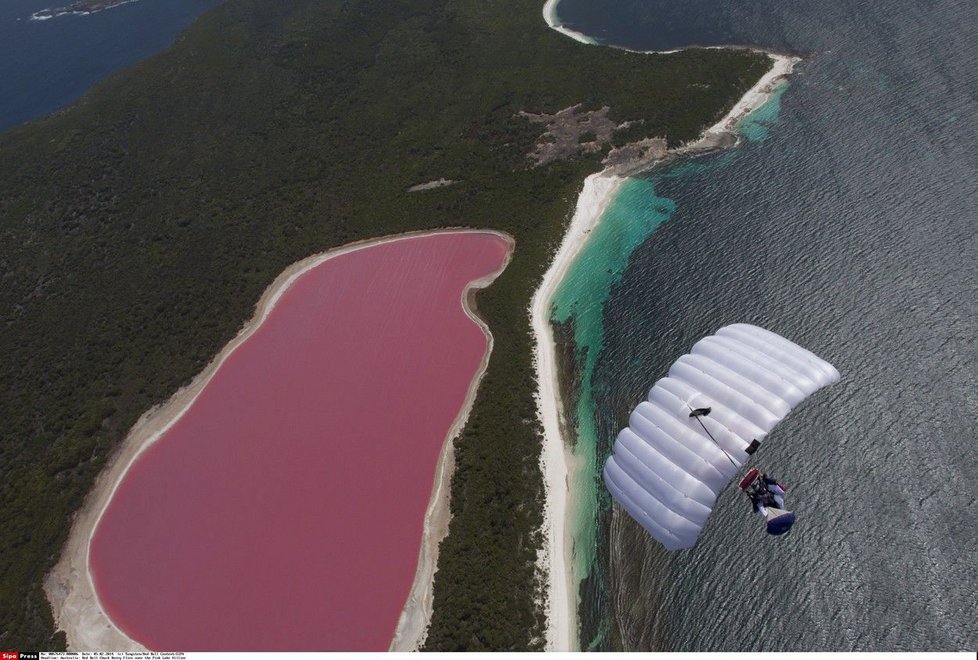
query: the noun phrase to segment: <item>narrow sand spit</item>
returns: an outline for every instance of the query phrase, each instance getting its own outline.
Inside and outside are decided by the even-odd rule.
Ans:
[[[45,579],[45,591],[53,611],[56,627],[65,631],[69,651],[141,651],[146,649],[117,628],[102,608],[95,591],[88,565],[89,546],[99,520],[128,469],[143,451],[161,437],[189,408],[226,359],[257,330],[286,290],[304,273],[331,258],[379,244],[411,237],[462,231],[493,234],[502,238],[510,245],[506,260],[496,273],[469,283],[461,298],[467,315],[481,327],[489,342],[480,369],[470,384],[464,404],[447,435],[438,464],[436,480],[426,514],[418,567],[410,596],[401,617],[392,647],[412,648],[418,645],[430,619],[431,605],[431,586],[437,558],[438,545],[446,533],[449,516],[448,497],[453,461],[452,439],[464,425],[488,361],[492,337],[472,305],[473,291],[491,283],[506,266],[512,255],[514,240],[508,235],[497,231],[462,229],[412,232],[357,242],[306,258],[289,266],[265,291],[256,306],[255,315],[192,382],[179,390],[166,402],[149,410],[139,419],[96,480],[83,505],[77,513],[59,561]]]
[[[623,182],[622,170],[608,170],[587,177],[579,196],[575,212],[561,245],[532,300],[530,312],[536,343],[534,355],[538,382],[537,403],[539,416],[544,428],[542,464],[547,492],[544,520],[546,542],[539,559],[542,572],[548,576],[548,592],[544,606],[547,613],[547,649],[558,651],[576,650],[578,646],[578,579],[571,563],[574,539],[567,536],[567,504],[571,479],[580,475],[570,474],[566,444],[561,434],[561,421],[566,415],[560,400],[555,346],[550,321],[552,297]],[[742,119],[765,103],[793,69],[799,59],[767,52],[772,60],[771,69],[747,92],[721,120],[704,131],[698,140],[671,151],[667,157],[709,150],[735,140],[732,131]],[[580,42],[594,43],[587,37],[560,26],[556,15],[557,0],[548,0],[543,10],[544,18],[552,28]],[[641,163],[626,170],[633,172],[647,168],[654,163]]]
[[[566,503],[569,492],[567,457],[561,431],[561,420],[565,414],[559,395],[555,346],[550,322],[551,300],[557,288],[622,183],[624,178],[594,174],[585,180],[571,223],[554,260],[543,279],[531,302],[531,320],[535,338],[534,358],[537,372],[538,390],[536,396],[538,411],[544,430],[542,466],[547,494],[544,515],[545,545],[540,557],[542,571],[548,576],[547,615],[547,650],[572,651],[576,646],[576,589],[569,566],[569,555],[572,539],[565,538]]]

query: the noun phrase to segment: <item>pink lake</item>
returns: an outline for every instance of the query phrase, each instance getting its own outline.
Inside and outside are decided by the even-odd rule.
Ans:
[[[464,312],[460,299],[469,283],[499,271],[510,247],[502,237],[490,233],[461,231],[401,238],[337,256],[306,272],[287,290],[257,331],[228,357],[185,414],[131,466],[99,522],[90,546],[90,567],[101,606],[127,635],[154,650],[387,650],[413,580],[438,457],[488,345],[483,332]]]

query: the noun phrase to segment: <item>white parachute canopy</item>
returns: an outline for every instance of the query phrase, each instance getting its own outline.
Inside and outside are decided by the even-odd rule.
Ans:
[[[721,491],[749,458],[747,450],[753,440],[762,441],[778,422],[811,393],[840,379],[840,374],[833,366],[802,347],[770,331],[746,323],[722,327],[716,334],[702,339],[672,365],[667,376],[654,383],[647,400],[639,404],[629,417],[629,426],[619,434],[604,469],[604,481],[615,500],[657,540],[670,550],[693,547]],[[691,417],[693,409],[712,408],[707,416]]]

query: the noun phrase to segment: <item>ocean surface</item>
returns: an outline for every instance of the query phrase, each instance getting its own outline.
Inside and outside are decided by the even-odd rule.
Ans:
[[[580,451],[589,451],[593,478],[575,493],[581,528],[576,551],[582,566],[581,648],[695,651],[874,651],[974,649],[978,644],[978,370],[978,99],[978,3],[967,1],[853,3],[837,0],[786,3],[769,0],[563,0],[557,9],[562,24],[607,43],[645,50],[666,50],[691,45],[752,45],[800,55],[805,61],[779,95],[740,127],[741,144],[735,149],[681,161],[646,174],[622,187],[601,227],[555,298],[555,319],[574,321],[583,377],[577,408]],[[752,322],[783,334],[836,365],[843,382],[814,394],[775,429],[753,461],[788,485],[788,504],[800,518],[789,537],[771,539],[734,487],[723,493],[696,548],[669,554],[609,501],[599,471],[628,413],[677,357],[725,323]]]
[[[180,31],[187,27],[204,11],[219,4],[220,0],[138,0],[103,11],[87,15],[65,15],[45,20],[31,20],[31,14],[43,9],[70,5],[73,0],[4,0],[0,5],[0,131],[45,116],[70,104],[90,89],[93,84],[120,69],[130,66],[170,45]]]

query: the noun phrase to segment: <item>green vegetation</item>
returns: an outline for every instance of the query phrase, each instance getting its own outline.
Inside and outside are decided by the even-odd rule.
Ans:
[[[495,349],[468,426],[457,443],[458,466],[452,486],[453,516],[435,584],[435,609],[427,649],[539,649],[544,621],[533,600],[540,590],[533,564],[538,546],[542,495],[528,301],[559,241],[584,176],[600,167],[596,156],[531,169],[525,156],[542,129],[514,115],[520,110],[551,113],[579,102],[592,109],[608,104],[614,121],[644,119],[641,133],[683,142],[717,119],[767,67],[766,57],[745,51],[697,50],[669,56],[648,56],[580,45],[546,28],[537,1],[495,0],[233,0],[204,16],[166,52],[110,79],[68,111],[0,136],[0,498],[0,648],[61,648],[40,584],[60,552],[69,523],[107,457],[141,413],[190,380],[250,317],[261,292],[290,262],[349,241],[415,229],[451,226],[493,227],[516,236],[513,263],[477,301],[495,336]],[[442,177],[461,183],[410,195],[406,187]]]

